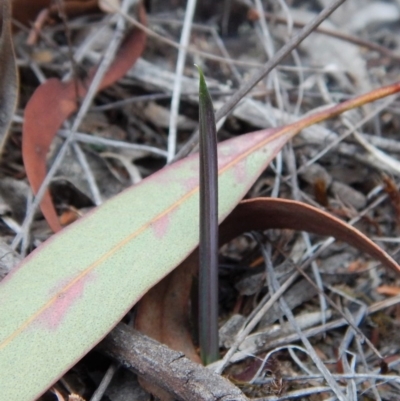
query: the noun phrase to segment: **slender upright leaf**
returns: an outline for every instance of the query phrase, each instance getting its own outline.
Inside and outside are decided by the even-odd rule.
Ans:
[[[200,76],[199,89],[199,127],[200,135],[199,139],[200,175],[200,223],[199,262],[199,328],[200,350],[202,361],[206,365],[219,359],[218,322],[218,176],[217,135],[213,104],[202,71],[198,68]]]

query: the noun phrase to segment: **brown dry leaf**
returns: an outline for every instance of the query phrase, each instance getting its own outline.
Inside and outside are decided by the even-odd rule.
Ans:
[[[28,179],[34,193],[36,194],[46,175],[46,157],[53,139],[62,124],[77,108],[76,89],[81,97],[85,95],[96,72],[95,68],[90,71],[87,80],[76,82],[72,81],[64,82],[54,78],[48,80],[36,89],[26,106],[24,117],[22,147],[23,159]],[[104,78],[99,88],[101,90],[110,85],[125,75],[142,53],[145,47],[146,35],[140,30],[136,28],[129,32]],[[41,205],[41,209],[52,230],[58,232],[61,228],[50,194],[47,192],[43,198]],[[140,7],[140,21],[145,24],[146,18],[144,7]]]
[[[192,341],[190,326],[189,299],[190,301],[193,277],[197,274],[198,264],[198,257],[197,253],[192,253],[184,262],[175,269],[148,292],[144,296],[138,305],[135,321],[135,326],[138,330],[164,344],[168,345],[171,349],[183,352],[188,359],[201,364],[201,360],[196,350]],[[156,396],[163,401],[172,401],[174,398],[167,392],[156,385],[139,378],[139,383],[146,391]]]
[[[17,70],[11,32],[11,9],[10,0],[3,0],[1,4],[1,16],[0,25],[1,29],[0,46],[0,156],[3,150],[4,145],[9,133],[9,130],[16,107],[18,96],[18,81]]]
[[[138,330],[162,343],[167,344],[170,348],[184,352],[186,356],[194,362],[202,363],[191,341],[188,302],[191,291],[193,278],[197,273],[198,263],[197,258],[197,254],[193,254],[158,284],[149,291],[142,299],[139,304],[135,321],[135,326]]]
[[[363,234],[351,226],[326,212],[301,202],[283,199],[263,198],[256,198],[241,202],[220,226],[220,246],[245,232],[255,230],[278,229],[289,229],[306,231],[324,236],[332,236],[368,254],[396,272],[400,275],[400,267],[386,253]],[[199,357],[192,342],[189,321],[189,303],[193,277],[197,273],[198,259],[197,249],[176,269],[148,292],[139,303],[135,323],[136,327],[142,332],[178,351],[184,352],[186,356],[194,361],[199,362]],[[146,383],[146,389],[154,394],[158,391],[154,386],[149,387]],[[162,400],[170,400],[167,396]]]
[[[278,229],[289,229],[309,232],[323,236],[331,236],[352,246],[378,260],[387,267],[391,269],[400,275],[400,268],[394,260],[383,250],[358,230],[328,213],[304,203],[285,199],[261,198],[256,198],[241,202],[238,206],[221,226],[221,230],[222,244],[244,232],[255,230]]]

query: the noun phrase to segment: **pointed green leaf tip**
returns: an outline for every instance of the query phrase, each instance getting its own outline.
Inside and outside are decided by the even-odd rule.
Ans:
[[[200,67],[195,65],[199,72],[199,104],[200,118],[199,120],[200,126],[199,130],[200,134],[200,142],[201,140],[201,136],[207,133],[209,136],[211,132],[216,134],[216,126],[212,100],[208,90],[204,75]]]
[[[199,98],[200,102],[204,102],[208,97],[211,102],[211,99],[208,90],[205,80],[205,78],[201,68],[198,65],[194,65],[197,67],[199,74]]]

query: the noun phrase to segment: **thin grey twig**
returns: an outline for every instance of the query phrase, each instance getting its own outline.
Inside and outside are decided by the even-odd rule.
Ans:
[[[95,179],[94,175],[91,169],[86,156],[82,150],[79,144],[72,140],[71,145],[82,168],[91,193],[95,204],[99,206],[102,202],[100,191]],[[75,96],[78,101],[80,101],[79,97],[78,82],[78,67],[77,60],[80,60],[79,56],[80,57],[83,57],[83,53],[78,51],[75,53],[78,57],[76,60],[72,51],[72,46],[70,38],[71,33],[67,23],[67,17],[64,8],[63,3],[60,7],[60,12],[62,9],[62,17],[65,28],[67,32],[69,55],[71,63],[71,71],[67,75],[69,79],[73,79],[75,91]],[[63,126],[70,129],[68,121],[65,121]]]
[[[343,4],[345,0],[334,0],[331,4],[324,8],[318,16],[307,24],[304,27],[298,34],[290,39],[264,66],[244,83],[233,96],[228,99],[224,104],[216,113],[216,121],[218,121],[229,113],[239,102],[244,96],[246,96],[255,85],[268,74],[295,48],[319,25],[342,4]],[[189,154],[193,148],[198,142],[198,130],[176,156],[175,160],[182,158]]]
[[[354,354],[348,351],[344,354],[343,354],[341,359],[344,371],[346,373],[350,374],[355,373],[356,358]],[[346,391],[347,399],[349,401],[357,401],[357,388],[354,379],[350,379],[347,384],[347,393]],[[351,355],[351,359],[349,364],[348,356]]]
[[[292,359],[298,366],[301,369],[305,372],[309,374],[312,374],[312,372],[306,367],[304,362],[300,360],[299,356],[298,358],[293,348],[292,347],[288,347],[288,351]],[[305,352],[308,354],[306,350],[304,348],[304,352]],[[301,348],[300,346],[299,348]]]
[[[389,380],[396,381],[400,383],[400,376],[396,375],[386,375],[375,373],[356,373],[352,373],[338,374],[333,373],[332,375],[335,379],[339,380],[346,379],[355,379],[362,380],[369,379],[382,380],[386,381]],[[324,380],[324,376],[315,374],[314,375],[300,376],[288,377],[284,377],[285,381],[320,380]],[[255,383],[258,384],[263,384],[263,380],[256,380]]]
[[[179,112],[179,108],[182,84],[182,77],[186,59],[187,47],[190,41],[191,28],[196,4],[196,0],[188,0],[185,15],[180,42],[181,47],[179,49],[175,74],[175,79],[171,103],[169,127],[168,140],[168,162],[170,162],[175,156],[177,144],[177,120]]]
[[[346,401],[346,397],[332,376],[331,372],[328,370],[319,357],[307,337],[303,333],[296,320],[287,303],[282,296],[279,301],[282,311],[286,316],[288,320],[297,333],[303,344],[307,350],[310,357],[316,366],[325,378],[328,383],[339,400]],[[263,245],[261,249],[267,268],[269,276],[271,279],[271,283],[275,290],[275,291],[279,289],[280,285],[276,277],[270,254]]]
[[[287,349],[289,352],[294,350],[295,349],[299,350],[303,352],[308,355],[308,354],[307,350],[302,347],[295,345],[286,345],[288,346],[284,346],[276,348],[266,354],[264,358],[262,363],[253,377],[249,382],[250,384],[256,383],[262,372],[263,371],[266,364],[269,359],[273,354],[282,350]],[[306,373],[310,374],[311,376],[311,372],[306,371]]]
[[[271,297],[252,319],[246,325],[238,334],[236,339],[234,343],[225,355],[222,360],[217,362],[210,366],[214,368],[215,372],[221,374],[225,367],[240,345],[251,332],[257,325],[265,314],[294,282],[298,277],[300,273],[296,272],[291,275]]]
[[[114,9],[116,13],[120,14],[122,16],[134,26],[140,29],[144,32],[150,37],[152,37],[163,43],[164,43],[174,48],[179,49],[182,47],[180,44],[161,35],[146,26],[142,24],[125,13],[107,0],[103,0],[108,2],[110,7]],[[198,55],[207,59],[216,61],[227,64],[231,63],[236,65],[240,65],[248,67],[259,67],[261,64],[252,62],[233,59],[227,59],[224,57],[219,56],[198,50],[190,46],[189,45],[185,51]],[[167,23],[182,24],[182,21],[170,20],[165,20],[162,22]],[[153,22],[157,20],[156,18],[152,18]],[[195,28],[200,28],[197,24]],[[204,29],[207,30],[208,28]]]
[[[74,57],[72,46],[71,33],[68,22],[68,18],[65,11],[65,7],[64,0],[57,0],[58,15],[61,19],[64,29],[65,36],[66,36],[68,52],[68,56],[70,60],[71,66],[71,74],[73,79],[74,85],[75,95],[77,99],[79,94],[78,85],[78,66],[76,61]]]
[[[305,396],[318,393],[331,391],[330,387],[312,387],[299,390],[288,392],[281,396],[270,396],[259,398],[253,398],[252,401],[283,401],[291,399],[296,399]],[[333,377],[337,380],[349,380],[354,379],[360,381],[371,379],[381,380],[384,382],[400,382],[400,376],[391,375],[363,374],[351,373],[349,374],[333,374]],[[283,377],[284,382],[290,381],[313,380],[322,380],[324,379],[322,375],[313,375],[311,376]],[[263,384],[263,382],[261,381],[258,383]]]
[[[137,151],[141,151],[151,153],[166,158],[168,153],[164,150],[151,146],[147,145],[135,144],[96,136],[77,132],[74,136],[74,140],[80,142],[90,144],[107,146],[132,150]],[[66,139],[69,135],[70,131],[64,130],[59,130],[57,134]]]
[[[303,98],[304,91],[303,84],[304,80],[303,69],[301,64],[301,60],[299,55],[297,49],[293,49],[292,54],[293,60],[296,66],[296,69],[298,73],[299,82],[298,86],[299,90],[298,91],[298,95],[294,111],[294,115],[298,115],[299,113]],[[279,3],[286,17],[287,23],[287,31],[289,39],[293,33],[293,19],[289,8],[285,1],[286,0],[278,0],[278,4]]]
[[[261,348],[257,344],[257,349],[247,349],[233,354],[230,358],[230,362],[237,362],[246,358],[251,354],[255,352],[260,353],[286,344],[290,344],[300,339],[298,333],[292,333],[282,337],[272,339],[263,344]],[[345,326],[349,322],[344,318],[339,318],[324,325],[320,325],[307,329],[303,330],[303,335],[307,337],[311,337],[323,334],[331,330]],[[367,315],[374,313],[400,303],[400,296],[396,296],[376,303],[368,307]],[[218,361],[214,366],[220,363]]]
[[[352,43],[358,46],[363,47],[375,51],[379,53],[383,56],[388,57],[396,61],[400,61],[400,56],[391,50],[387,48],[376,43],[370,41],[364,40],[358,37],[350,35],[341,31],[322,27],[318,27],[315,31],[317,33],[322,34],[333,37],[346,42]],[[279,24],[288,24],[287,17],[284,17],[268,12],[264,14],[266,18]],[[300,21],[294,21],[293,19],[292,23],[294,28],[300,28],[304,27],[304,23]]]
[[[74,59],[77,64],[83,61],[83,60],[93,48],[93,46],[100,35],[101,36],[108,29],[110,24],[113,20],[113,17],[109,15],[105,15],[101,22],[103,23],[100,26],[96,25],[85,37],[81,44],[77,48],[74,55]],[[63,81],[69,81],[73,76],[73,71],[71,70],[63,76]],[[71,22],[70,27],[71,29]]]
[[[259,398],[253,398],[252,401],[282,401],[286,400],[299,398],[300,399],[303,397],[312,395],[313,394],[317,394],[325,392],[332,392],[332,389],[329,387],[325,387],[319,386],[321,387],[314,387],[306,388],[289,392],[281,396],[270,396]]]
[[[341,115],[340,118],[344,124],[352,131],[353,135],[361,146],[365,148],[369,154],[371,160],[379,170],[382,169],[390,172],[399,176],[400,172],[400,163],[395,159],[376,148],[372,145],[365,139],[361,133],[354,129],[354,125],[346,115]],[[323,93],[329,102],[333,102],[331,96],[326,86],[326,83],[321,80],[320,85],[323,91]]]
[[[395,95],[383,100],[381,104],[376,105],[372,111],[344,133],[338,137],[328,144],[324,144],[323,149],[316,155],[308,161],[297,170],[297,173],[301,172],[305,167],[309,166],[315,162],[327,153],[344,139],[352,134],[356,130],[360,128],[372,118],[377,115],[395,101],[396,97]]]
[[[101,401],[101,400],[111,381],[117,371],[119,367],[119,363],[112,363],[107,370],[107,371],[103,377],[100,384],[90,399],[90,401]]]
[[[364,351],[361,343],[361,339],[357,336],[356,335],[355,340],[358,354],[362,364],[365,373],[370,371]],[[370,380],[369,378],[370,386],[375,397],[376,401],[382,401],[378,390],[376,384],[376,380],[371,378]]]
[[[292,146],[290,143],[286,146],[288,158],[288,166],[291,176],[292,189],[293,195],[295,200],[300,200],[300,195],[297,176],[296,171],[296,163],[294,151]],[[314,276],[316,284],[319,290],[318,294],[322,316],[322,322],[325,323],[326,319],[325,312],[327,308],[325,297],[323,295],[323,284],[321,276],[317,265],[314,260],[311,265],[312,272]],[[302,232],[302,236],[308,252],[312,251],[311,250],[312,246],[309,234],[305,232]]]
[[[80,146],[76,141],[73,141],[71,145],[83,170],[91,192],[95,205],[99,205],[102,204],[102,200],[99,188],[97,184],[93,173],[90,167],[86,156]]]
[[[310,255],[308,259],[304,261],[297,271],[292,274],[269,299],[265,298],[265,305],[259,309],[257,313],[251,316],[251,320],[247,322],[238,334],[234,343],[225,355],[222,360],[210,365],[217,373],[221,373],[228,364],[243,358],[243,353],[239,352],[239,358],[235,360],[235,352],[246,338],[257,325],[261,319],[272,306],[294,282],[300,275],[300,271],[302,271],[313,261],[327,248],[336,240],[332,236],[322,243],[317,251]],[[383,195],[377,199],[354,218],[347,223],[353,225],[357,222],[367,213],[386,199],[388,195]],[[282,341],[282,339],[272,340],[272,344],[265,344],[267,349],[290,342],[298,340],[297,334],[293,334],[286,337],[287,341]],[[332,328],[340,327],[346,324],[350,324],[347,319],[341,318],[334,322],[330,322],[322,326],[323,328],[327,327]],[[303,333],[313,333],[308,336],[318,334],[311,329],[307,329]],[[395,304],[399,302],[400,296],[391,298]],[[370,313],[377,310],[369,310]],[[386,302],[384,307],[388,307]]]
[[[85,176],[88,186],[93,198],[95,205],[100,205],[102,202],[101,194],[93,173],[88,162],[87,158],[85,154],[78,143],[74,140],[71,141],[71,146],[76,155],[78,161],[81,166]],[[69,127],[69,122],[65,121],[63,125],[68,129]],[[67,130],[69,136],[71,132]]]
[[[222,55],[228,60],[231,60],[231,58],[222,39],[221,39],[216,28],[212,27],[210,31],[217,45],[220,50]],[[242,77],[237,68],[235,64],[231,62],[228,62],[228,65],[231,71],[233,76],[239,85],[242,81]]]
[[[350,325],[343,338],[339,347],[338,358],[341,358],[342,356],[347,350],[356,333]],[[351,321],[354,326],[358,327],[365,316],[367,306],[361,305],[359,309],[355,314],[355,319],[347,308],[345,311],[345,314],[348,320]]]
[[[262,36],[262,42],[269,60],[273,59],[275,51],[273,42],[265,19],[263,6],[261,0],[255,0],[257,10],[261,16],[258,22]],[[279,109],[283,114],[283,103],[279,81],[278,72],[277,70],[272,70],[270,77],[268,74],[266,79],[267,91],[272,85],[274,90],[277,103]],[[279,193],[281,180],[280,179],[283,167],[282,152],[280,151],[276,157],[276,170],[277,172],[271,197],[278,197]],[[282,123],[275,118],[273,118],[273,128],[280,124]],[[267,107],[272,108],[271,103],[269,98],[267,98]]]
[[[163,99],[167,99],[171,98],[171,93],[155,93],[153,94],[143,95],[130,97],[125,99],[97,106],[93,106],[90,111],[104,111],[119,108],[133,103],[151,101]],[[210,89],[209,91],[211,95],[216,96],[226,96],[233,93],[233,91],[221,91],[217,89]],[[185,97],[192,96],[198,96],[198,90],[194,91],[182,91],[180,95]]]

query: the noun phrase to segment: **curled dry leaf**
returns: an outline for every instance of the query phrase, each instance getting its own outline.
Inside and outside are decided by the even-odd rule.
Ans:
[[[76,89],[80,98],[85,95],[96,72],[95,68],[90,71],[87,80],[75,82],[74,81],[64,82],[54,78],[48,80],[38,87],[30,99],[25,109],[24,118],[22,144],[22,151],[24,164],[29,182],[34,193],[38,191],[46,175],[46,157],[53,139],[63,123],[77,108]],[[145,47],[146,37],[144,32],[134,27],[128,34],[121,46],[114,60],[100,85],[99,90],[106,88],[125,75],[142,53]],[[41,205],[41,209],[52,230],[56,232],[62,229],[50,195],[48,191],[44,196]],[[144,7],[140,7],[140,21],[145,24],[146,18]]]
[[[0,49],[0,155],[2,153],[16,107],[18,96],[18,82],[17,69],[12,39],[11,26],[11,7],[10,0],[3,0],[0,4],[1,13],[0,28],[1,26]]]
[[[193,283],[193,279],[197,276],[198,268],[198,252],[191,255],[181,264],[155,286],[146,293],[139,303],[136,312],[135,325],[136,329],[159,342],[167,345],[171,349],[182,352],[192,361],[201,364],[201,359],[193,343],[190,317],[189,304]],[[148,392],[154,395],[163,401],[172,401],[173,397],[167,392],[155,384],[141,378],[139,378],[141,386]]]

